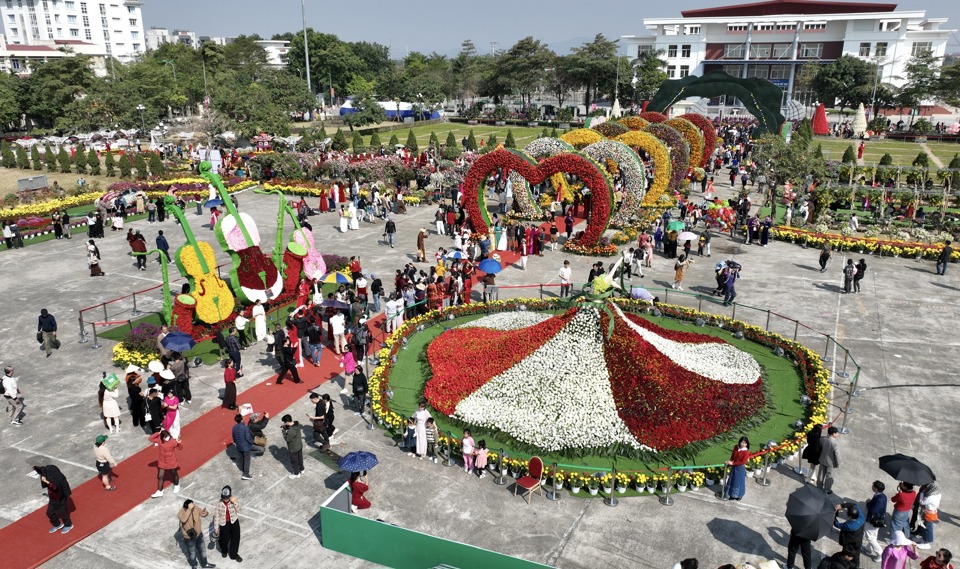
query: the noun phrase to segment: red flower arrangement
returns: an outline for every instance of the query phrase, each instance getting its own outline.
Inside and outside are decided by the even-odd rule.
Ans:
[[[702,115],[695,113],[680,114],[680,118],[685,119],[695,125],[701,130],[704,140],[704,148],[702,157],[700,167],[706,167],[716,147],[717,139],[716,128],[711,121]]]
[[[180,331],[193,337],[194,330],[193,319],[196,308],[196,302],[188,295],[177,295],[175,298],[171,316],[171,325],[179,329]]]
[[[283,295],[296,295],[304,259],[305,255],[293,253],[288,247],[283,254],[283,261],[286,266],[284,277],[284,282]]]
[[[560,172],[576,175],[592,193],[591,208],[586,230],[577,241],[582,247],[591,248],[597,244],[608,225],[612,207],[612,184],[609,177],[595,161],[579,153],[568,152],[548,158],[538,164],[526,154],[515,150],[498,149],[482,156],[476,160],[467,172],[464,183],[464,205],[475,233],[485,234],[489,232],[490,219],[486,208],[481,206],[484,201],[484,182],[489,175],[499,169],[517,172],[531,184],[538,184],[553,174]]]
[[[653,111],[640,112],[639,117],[651,123],[656,123],[665,122],[669,118],[662,113]]]

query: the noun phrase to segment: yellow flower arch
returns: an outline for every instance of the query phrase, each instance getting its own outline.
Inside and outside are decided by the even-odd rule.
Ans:
[[[615,140],[632,147],[641,149],[650,155],[654,163],[654,179],[641,204],[642,207],[654,207],[658,205],[658,199],[667,190],[671,177],[672,169],[669,153],[664,143],[648,132],[642,131],[632,131],[619,136]]]
[[[649,124],[650,122],[638,116],[630,116],[628,117],[624,117],[618,120],[619,123],[633,131],[639,130],[643,128]]]
[[[590,129],[577,129],[566,132],[559,139],[579,149],[581,149],[589,145],[607,139],[597,131]]]
[[[704,139],[699,127],[685,119],[677,117],[665,121],[665,124],[679,131],[687,142],[689,146],[689,163],[692,167],[696,167],[700,165],[702,161],[704,149]]]

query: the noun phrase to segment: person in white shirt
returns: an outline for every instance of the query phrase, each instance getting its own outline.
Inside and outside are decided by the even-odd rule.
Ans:
[[[330,317],[329,321],[333,337],[333,350],[338,355],[347,350],[347,344],[345,336],[345,317],[343,313],[338,311],[338,312]]]
[[[572,286],[572,271],[569,260],[565,260],[563,265],[558,272],[558,276],[560,279],[560,297],[563,298],[570,295]]]
[[[13,375],[15,369],[11,366],[5,368],[5,374],[2,380],[3,393],[7,404],[7,411],[10,412],[11,424],[16,425],[23,425],[19,419],[24,407],[22,393],[18,387],[19,378]]]
[[[238,338],[242,349],[245,349],[250,344],[246,336],[245,331],[246,326],[249,321],[242,313],[238,313],[238,314],[235,320],[235,326],[237,330],[238,334]]]

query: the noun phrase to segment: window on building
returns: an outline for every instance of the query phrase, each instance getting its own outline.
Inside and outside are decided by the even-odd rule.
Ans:
[[[822,57],[823,49],[823,43],[804,43],[800,45],[800,52],[799,57],[803,59],[814,59]]]
[[[85,36],[86,40],[91,41],[92,41],[92,33],[90,29],[89,28],[84,30],[85,32]]]
[[[15,17],[13,14],[9,14],[8,16],[8,20],[10,23],[14,23],[15,21]]]
[[[60,23],[60,15],[58,14],[54,14],[54,20],[56,23]]]
[[[100,12],[102,16],[105,16],[106,14],[106,7],[104,4],[100,4],[99,7]]]
[[[68,30],[71,37],[79,37],[79,29],[74,29],[76,28]]]
[[[771,65],[769,73],[769,79],[773,80],[778,79],[789,79],[790,66],[786,65]]]
[[[806,22],[803,26],[803,31],[809,31],[826,30],[826,22]]]
[[[691,56],[691,45],[687,44],[681,46],[681,57],[684,58],[690,58]]]
[[[742,65],[723,65],[722,70],[730,76],[739,78],[742,74]]]
[[[899,30],[901,24],[901,20],[881,20],[879,26],[879,31],[895,31]]]
[[[129,24],[132,26],[137,26],[137,19],[129,19]]]
[[[131,34],[132,39],[139,39],[139,32],[137,31],[132,31]]]
[[[77,23],[77,16],[73,15],[68,15],[68,23],[74,24]]]
[[[685,29],[685,35],[699,35],[701,32],[701,25],[692,25],[690,26],[685,26],[684,31]]]
[[[46,29],[48,37],[51,38],[53,37],[53,32],[52,27],[47,27]]]
[[[57,28],[56,31],[56,36],[58,37],[62,37],[63,35],[62,28]]]
[[[779,23],[775,26],[777,31],[787,31],[796,29],[796,23]]]
[[[13,1],[11,0],[6,0],[6,5],[8,9],[12,9],[13,7]],[[13,17],[11,14],[11,18]]]
[[[769,65],[750,65],[748,71],[748,77],[755,77],[760,78],[767,79],[769,75]]]
[[[89,27],[90,23],[89,16],[83,16],[82,18],[83,24],[85,27]]]
[[[680,78],[687,77],[690,73],[690,67],[686,65],[682,65],[679,69],[679,76]]]
[[[859,48],[859,57],[870,57],[871,45],[869,42],[861,42]]]
[[[131,5],[128,5],[127,8],[129,13],[134,13],[135,11],[135,7]]]
[[[772,31],[776,28],[774,23],[761,23],[757,25],[755,29],[758,31]]]
[[[10,32],[12,36],[18,36],[19,34],[18,29],[16,28],[10,28]]]
[[[916,57],[932,51],[932,42],[913,42],[911,50],[911,56]]]
[[[667,57],[673,58],[677,57],[677,45],[669,45],[667,51]]]
[[[85,2],[81,2],[80,6],[81,8],[81,13],[86,14],[87,12],[87,5]]]
[[[67,10],[71,10],[71,11],[75,9],[75,3],[71,1],[66,1],[65,3],[65,7]]]
[[[724,47],[724,59],[742,59],[744,54],[744,48],[743,44],[726,44]]]
[[[748,24],[727,24],[727,32],[745,32],[748,28]]]
[[[141,51],[141,44],[137,43],[133,43],[132,46],[133,50],[136,51]]]
[[[639,45],[637,48],[637,57],[639,57],[643,54],[648,53],[652,53],[653,51],[653,46],[649,45]]]
[[[779,43],[773,44],[772,55],[773,59],[789,59],[791,55],[792,48],[792,44],[786,43]]]
[[[672,78],[671,79],[676,77],[676,66],[672,65],[668,65],[670,66],[667,66],[667,72],[668,78]]]
[[[16,59],[12,59],[11,61],[11,65],[12,69],[16,70],[20,70],[21,69],[21,65],[20,60]]]
[[[768,59],[771,54],[771,44],[751,44],[750,49],[750,59]]]
[[[874,55],[877,57],[886,57],[888,45],[887,42],[877,42],[875,46]]]

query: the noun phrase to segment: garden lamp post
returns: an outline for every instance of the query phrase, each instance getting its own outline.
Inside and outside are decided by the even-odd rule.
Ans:
[[[147,110],[145,106],[141,104],[138,104],[136,108],[140,115],[141,121],[141,133],[145,133],[144,111]]]

